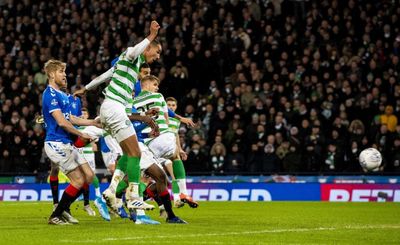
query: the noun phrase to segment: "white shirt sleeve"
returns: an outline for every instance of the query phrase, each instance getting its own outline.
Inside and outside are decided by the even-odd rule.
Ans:
[[[101,84],[106,82],[110,80],[112,76],[114,71],[114,67],[111,67],[111,68],[99,76],[92,80],[89,84],[85,85],[85,89],[88,90],[92,90],[96,88]]]
[[[143,52],[147,47],[150,43],[150,42],[146,37],[145,39],[141,41],[141,42],[137,44],[133,47],[128,47],[127,50],[126,54],[129,59],[134,60],[141,54],[143,53]]]

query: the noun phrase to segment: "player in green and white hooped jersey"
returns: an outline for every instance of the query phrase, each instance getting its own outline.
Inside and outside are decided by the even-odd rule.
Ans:
[[[183,162],[181,161],[187,159],[187,154],[182,150],[180,142],[178,133],[180,125],[180,121],[174,118],[170,118],[169,123],[169,130],[174,133],[176,137],[176,141],[177,149],[178,153],[172,163],[167,160],[165,166],[170,175],[172,179],[172,189],[174,201],[176,207],[182,207],[186,201],[190,207],[196,208],[198,205],[188,194],[186,186],[186,174]],[[168,97],[166,100],[169,109],[175,112],[177,108],[177,100],[172,97]]]
[[[134,98],[133,102],[133,106],[137,111],[142,113],[147,111],[151,109],[155,109],[158,110],[158,116],[154,119],[159,128],[160,134],[167,132],[169,119],[168,114],[168,110],[167,105],[164,98],[162,94],[157,93],[159,84],[159,79],[151,74],[147,76],[143,77],[141,81],[142,91]],[[149,127],[147,127],[142,130],[142,133],[149,133],[152,129]],[[154,138],[146,138],[144,141],[145,144],[147,144]]]
[[[105,99],[100,108],[100,118],[104,127],[119,143],[123,151],[123,155],[118,162],[117,168],[114,173],[109,188],[103,192],[103,196],[109,206],[115,209],[115,204],[116,200],[115,195],[116,188],[127,172],[129,184],[127,191],[128,200],[127,205],[129,209],[151,209],[155,207],[139,200],[140,158],[140,151],[135,131],[128,117],[131,112],[133,87],[137,79],[140,65],[145,62],[150,63],[160,58],[161,46],[158,42],[154,41],[158,33],[159,25],[156,21],[152,21],[150,27],[150,34],[141,42],[133,47],[130,47],[124,52],[120,56],[113,73],[110,84],[104,89]]]
[[[95,151],[97,151],[97,145],[93,142],[81,148],[79,148],[79,152],[88,163],[93,172],[95,173],[95,168]],[[85,211],[91,216],[95,216],[95,211],[90,207],[89,200],[89,189],[83,191],[84,207],[84,211]],[[94,175],[92,183],[95,188],[96,196],[97,197],[101,196],[100,195],[99,181],[96,175],[97,174],[94,174]],[[82,116],[80,116],[84,119],[89,119],[89,113],[87,109],[82,107],[81,112],[82,110]],[[82,131],[88,126],[82,126],[78,128],[81,132]]]
[[[180,152],[178,147],[176,134],[169,129],[169,123],[171,119],[168,116],[167,112],[168,108],[163,96],[159,93],[155,93],[158,91],[159,82],[158,78],[150,75],[145,77],[141,80],[142,92],[134,99],[133,106],[139,111],[145,112],[150,109],[155,108],[159,110],[159,116],[155,119],[160,131],[160,136],[153,138],[148,138],[143,141],[147,144],[151,151],[153,152],[156,159],[160,158],[171,159],[177,166],[177,171],[174,175],[178,174],[180,181],[186,183],[182,160],[180,158]],[[182,189],[179,194],[179,199],[175,199],[187,203],[192,207],[197,207],[198,205],[190,196],[183,192],[186,188],[186,184],[181,187]],[[151,129],[144,129],[143,134]],[[181,171],[179,171],[183,169],[183,175]]]
[[[96,174],[94,176],[92,183],[95,189],[95,194],[96,198],[95,199],[94,204],[98,210],[102,218],[110,222],[110,215],[106,206],[106,205],[102,199],[100,191],[99,181]],[[79,152],[88,163],[94,174],[96,167],[95,160],[95,156],[94,152],[97,151],[97,146],[94,142],[81,148],[79,148]],[[89,135],[98,141],[99,137],[103,137],[106,133],[103,129],[93,126],[88,126],[84,127],[79,127],[80,131]],[[84,200],[85,204],[84,209],[89,215],[95,215],[95,212],[90,208],[89,203],[89,191],[85,192],[84,190]],[[85,108],[81,109],[82,118],[87,119],[89,118],[89,111]]]

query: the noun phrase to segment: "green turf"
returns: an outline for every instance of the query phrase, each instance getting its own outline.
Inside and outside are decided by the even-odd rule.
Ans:
[[[97,217],[89,217],[82,210],[82,201],[74,205],[72,211],[80,221],[80,225],[62,226],[53,226],[47,225],[47,218],[50,213],[52,205],[45,202],[39,203],[19,202],[0,202],[0,244],[134,244],[142,243],[153,244],[400,244],[400,204],[394,203],[341,203],[307,202],[202,202],[197,210],[186,207],[175,210],[177,215],[189,222],[189,225],[176,225],[166,224],[157,217],[158,211],[149,211],[148,214],[154,218],[159,220],[163,223],[157,226],[135,225],[128,220],[115,218],[110,222],[106,222]]]

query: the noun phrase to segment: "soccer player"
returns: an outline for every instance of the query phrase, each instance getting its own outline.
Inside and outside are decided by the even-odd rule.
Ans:
[[[165,166],[172,179],[172,189],[174,200],[175,207],[182,207],[186,203],[193,208],[198,208],[198,203],[196,202],[188,195],[186,185],[186,174],[184,166],[182,161],[187,159],[186,153],[182,150],[180,142],[178,133],[180,125],[180,121],[174,118],[170,118],[169,123],[169,130],[175,134],[176,140],[177,152],[180,154],[176,154],[175,158],[172,163],[169,159],[165,162]],[[165,100],[169,109],[175,112],[177,108],[177,101],[174,97],[169,97]]]
[[[148,133],[144,133],[143,129],[147,128],[147,126],[140,122],[135,121],[131,123],[133,124],[139,141],[139,145],[141,152],[142,158],[141,156],[140,165],[142,173],[150,177],[154,180],[154,194],[149,188],[148,195],[154,197],[156,192],[161,205],[163,205],[167,215],[166,223],[171,223],[186,224],[187,222],[183,220],[176,216],[172,210],[172,207],[170,199],[170,195],[168,189],[168,184],[167,177],[163,169],[157,162],[149,148],[143,143],[146,138],[153,137]],[[137,214],[135,222],[137,224],[159,224],[159,222],[152,220],[149,216],[145,215],[144,210],[137,210]],[[125,181],[121,181],[117,188],[117,198],[121,199],[122,197],[123,190],[127,188],[127,184]],[[146,190],[146,186],[141,183],[140,190],[141,198],[143,198],[143,194]],[[132,108],[133,112],[137,109]],[[119,205],[122,207],[122,204]]]
[[[118,57],[111,62],[112,67],[104,73],[94,79],[83,88],[76,91],[75,90],[74,96],[78,96],[83,94],[98,87],[101,84],[110,81],[110,80],[115,69],[115,65],[119,59],[119,57]],[[150,75],[151,70],[149,65],[146,63],[144,63],[140,66],[139,71],[139,80],[136,81],[134,88],[135,96],[137,96],[141,91],[141,87],[140,78],[145,76]],[[173,117],[178,119],[180,122],[185,124],[189,126],[190,127],[194,127],[195,125],[192,119],[183,117],[170,110],[168,110],[169,117]]]
[[[121,155],[122,157],[122,150],[118,143],[112,136],[107,133],[106,132],[105,136],[100,138],[99,140],[100,144],[100,148],[103,160],[105,164],[105,165],[110,173],[113,174],[114,172],[117,160]]]
[[[141,42],[133,47],[128,47],[126,51],[121,54],[113,72],[110,84],[104,89],[105,99],[100,108],[100,119],[105,128],[119,143],[123,151],[123,155],[118,162],[117,168],[114,172],[109,188],[103,192],[103,196],[109,206],[114,206],[116,201],[115,194],[116,188],[127,172],[129,184],[127,191],[127,205],[128,209],[153,209],[154,206],[139,200],[140,158],[140,151],[135,131],[128,117],[131,113],[132,103],[132,96],[134,85],[138,77],[138,72],[140,65],[146,62],[151,63],[160,58],[161,46],[155,39],[158,33],[160,26],[156,21],[152,21],[150,25],[150,34]]]
[[[100,214],[105,220],[110,221],[110,215],[102,199],[101,195],[99,182],[98,178],[95,173],[92,183],[95,189],[95,195],[96,197],[94,203],[98,210],[99,210]],[[79,149],[79,151],[88,163],[94,173],[96,168],[95,159],[95,153],[97,150],[97,145],[93,142]],[[91,126],[87,127],[81,127],[78,129],[96,138],[105,134],[104,130],[102,129]],[[95,216],[95,212],[91,208],[89,204],[89,190],[84,192],[84,209],[90,216]],[[82,108],[82,118],[89,119],[90,116],[88,111],[86,108]]]
[[[70,104],[70,111],[71,115],[73,115],[77,117],[81,117],[85,119],[88,119],[88,113],[86,109],[82,109],[82,105],[81,101],[79,97],[76,97],[70,94],[68,94],[68,96]],[[94,164],[94,151],[92,156],[89,153],[91,147],[92,147],[93,143],[91,143],[84,147],[83,152],[81,148],[79,151],[92,169],[94,171],[95,168],[93,168],[92,164]],[[84,203],[84,211],[90,216],[95,216],[95,214],[94,210],[90,207],[89,200],[89,192],[90,188],[86,189],[88,190],[83,190],[83,194],[82,192]],[[94,185],[98,180],[96,175],[94,175],[93,181]],[[64,91],[62,88],[62,91],[66,92],[67,88],[66,87]],[[87,117],[83,116],[83,115],[87,114]],[[82,126],[77,129],[82,129]]]
[[[187,203],[191,207],[195,208],[199,205],[188,194],[187,196],[186,185],[185,172],[182,160],[180,158],[180,154],[187,156],[180,148],[180,144],[176,136],[176,132],[171,132],[169,129],[170,119],[168,115],[167,105],[163,96],[159,93],[155,93],[158,91],[159,81],[157,77],[151,75],[143,78],[141,82],[142,91],[138,96],[134,98],[133,105],[139,112],[144,112],[153,108],[158,108],[159,112],[159,116],[157,117],[156,122],[160,130],[160,136],[153,138],[148,138],[143,141],[147,144],[151,151],[153,152],[156,159],[160,158],[171,159],[173,162],[173,172],[176,179],[175,186],[173,181],[173,189],[180,194],[176,194],[175,205],[182,208],[183,203]],[[179,187],[180,191],[176,188]],[[144,132],[146,132],[145,128]]]
[[[73,124],[83,126],[94,125],[98,125],[97,121],[81,119],[70,114],[70,105],[68,97],[65,93],[60,90],[61,87],[66,86],[66,64],[57,60],[48,60],[44,68],[48,77],[48,86],[43,93],[42,102],[42,112],[45,124],[46,132],[45,144],[44,148],[47,155],[60,169],[70,179],[70,183],[65,190],[59,203],[51,215],[48,221],[49,224],[61,225],[70,224],[61,217],[72,203],[81,194],[82,190],[88,188],[88,184],[92,182],[94,173],[83,158],[78,154],[77,150],[72,144],[72,140],[70,134],[80,137],[83,141],[91,141],[91,136],[81,132],[74,127]]]
[[[58,206],[59,193],[59,178],[58,180],[59,173],[59,169],[57,165],[51,162],[51,167],[49,179],[52,192],[54,209]],[[59,89],[68,95],[70,106],[69,110],[70,110],[71,115],[78,117],[82,117],[82,107],[80,98],[67,94],[67,83],[66,83]],[[91,216],[95,216],[94,210],[90,207],[89,202],[89,188],[83,190],[84,206],[84,211],[88,213]],[[73,223],[79,223],[73,216],[69,215],[70,213],[69,206],[66,212],[63,213],[63,218],[67,220],[68,222]]]

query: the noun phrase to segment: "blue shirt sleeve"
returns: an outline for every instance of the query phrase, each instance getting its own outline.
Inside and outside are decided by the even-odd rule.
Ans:
[[[175,114],[172,110],[168,109],[168,115],[169,117],[173,117],[174,119],[175,115]]]
[[[99,139],[101,152],[105,153],[110,152],[110,150],[106,143],[105,139],[103,138],[105,137],[100,137]]]
[[[45,106],[43,107],[48,109],[48,112],[50,115],[53,111],[57,110],[61,110],[60,103],[59,99],[56,92],[50,90],[50,92],[44,94],[43,102],[44,102],[46,106],[42,105]]]
[[[120,57],[118,57],[114,58],[111,62],[111,66],[113,66],[118,62],[119,58]]]
[[[134,88],[135,92],[135,97],[139,95],[141,92],[141,82],[139,81],[138,80],[135,84]]]

